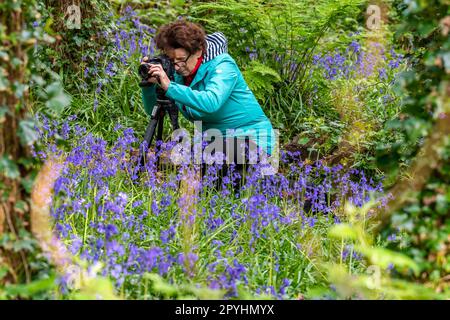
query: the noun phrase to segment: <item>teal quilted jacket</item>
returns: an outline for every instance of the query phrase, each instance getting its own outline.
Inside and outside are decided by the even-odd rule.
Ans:
[[[175,74],[175,81],[171,82],[166,93],[166,97],[173,99],[184,116],[191,121],[202,121],[202,131],[214,128],[220,130],[224,137],[230,137],[234,136],[242,138],[250,134],[250,138],[261,148],[270,155],[275,142],[275,135],[270,121],[265,114],[244,79],[235,61],[227,52],[227,41],[223,33],[218,32],[207,36],[207,52],[190,86],[183,85],[184,81],[182,76]],[[155,86],[142,88],[142,96],[146,113],[150,115],[156,100]]]

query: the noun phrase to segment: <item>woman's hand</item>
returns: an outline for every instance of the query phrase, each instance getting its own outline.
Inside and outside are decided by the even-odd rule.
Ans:
[[[159,83],[161,87],[166,92],[170,83],[170,80],[160,64],[151,64],[150,67],[148,74],[152,77],[150,78],[149,78],[148,82],[153,83]],[[148,57],[144,57],[141,63],[145,63],[148,59]]]

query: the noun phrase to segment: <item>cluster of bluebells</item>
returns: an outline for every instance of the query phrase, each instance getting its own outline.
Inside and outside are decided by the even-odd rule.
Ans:
[[[341,257],[343,261],[345,261],[349,259],[357,260],[361,260],[363,258],[362,254],[355,250],[354,251],[353,245],[346,245],[342,251],[341,253]]]
[[[371,100],[377,99],[385,106],[391,104],[395,99],[394,95],[388,92],[395,82],[396,76],[401,70],[402,65],[405,65],[406,61],[403,55],[398,53],[392,47],[388,50],[379,43],[373,42],[363,46],[357,40],[353,40],[345,50],[340,49],[336,49],[332,52],[327,52],[315,54],[312,59],[312,65],[309,71],[309,76],[321,77],[329,81],[359,79],[375,79],[378,84],[384,83],[375,98],[370,90],[367,91],[370,95]],[[318,98],[317,91],[317,85],[314,85],[307,99],[308,106],[313,106],[313,100]],[[357,102],[361,97],[361,93],[372,87],[372,85],[367,86],[363,85],[354,85],[359,97],[354,97]]]
[[[231,169],[223,179],[221,189],[213,189],[221,165],[211,165],[201,181],[199,193],[191,195],[192,199],[185,199],[186,195],[179,192],[180,184],[188,168],[178,168],[161,179],[156,161],[157,157],[171,150],[174,144],[158,142],[158,151],[140,167],[138,156],[132,154],[139,142],[130,128],[114,127],[121,135],[112,145],[74,124],[51,121],[42,116],[37,116],[40,126],[36,127],[40,139],[41,149],[35,148],[34,155],[44,161],[50,152],[65,156],[62,173],[55,183],[51,214],[55,222],[55,233],[67,244],[70,251],[93,264],[100,263],[104,264],[103,275],[109,275],[118,287],[130,284],[145,273],[154,272],[164,275],[182,273],[191,278],[195,278],[200,265],[209,270],[206,280],[209,287],[225,289],[228,297],[235,296],[239,285],[248,285],[248,275],[252,266],[241,260],[243,249],[253,253],[262,247],[271,233],[279,234],[280,229],[291,227],[298,231],[298,223],[303,228],[315,228],[318,215],[333,217],[333,213],[347,201],[359,206],[368,201],[371,193],[382,193],[381,186],[365,176],[364,172],[356,170],[346,171],[340,166],[329,168],[321,163],[305,164],[298,153],[281,153],[281,161],[284,171],[271,176],[261,176],[261,164],[250,165],[241,189],[236,193],[232,185],[239,176]],[[199,249],[198,243],[193,243],[188,253],[183,247],[183,231],[186,226],[199,229],[198,239],[212,238],[210,243],[216,248],[212,258]],[[259,293],[270,293],[279,298],[285,295],[290,279],[283,279],[276,290],[272,287],[261,287]],[[59,139],[71,140],[72,147],[68,150],[60,150],[55,142]],[[196,210],[182,212],[187,200],[196,205]],[[290,213],[284,212],[280,202],[295,208]],[[243,228],[248,228],[248,236],[242,237],[237,231]],[[238,249],[233,253],[222,241],[228,242]],[[191,177],[188,182],[193,185]],[[277,262],[276,269],[281,268]]]
[[[238,284],[244,284],[248,285],[248,277],[247,279],[248,265],[247,267],[239,262],[235,256],[243,251],[242,246],[235,252],[227,250],[224,255],[219,248],[224,244],[216,241],[217,248],[214,252],[215,261],[208,265],[208,270],[210,274],[208,277],[209,287],[213,289],[225,289],[227,292],[227,296],[232,297],[237,295],[238,291]]]
[[[279,300],[285,298],[287,293],[286,294],[287,289],[291,283],[292,281],[286,278],[284,278],[278,290],[275,289],[273,285],[268,286],[264,286],[261,288],[257,288],[255,293],[259,295],[263,294],[267,294],[272,296]]]
[[[258,59],[264,62],[270,61],[270,63],[277,65],[277,69],[282,77],[292,83],[298,80],[302,80],[305,76],[322,78],[331,81],[342,79],[348,80],[362,77],[368,79],[372,77],[382,81],[387,84],[392,85],[396,75],[400,71],[401,67],[406,61],[403,55],[396,52],[393,47],[387,49],[377,42],[369,42],[365,45],[361,44],[357,37],[361,33],[358,32],[349,34],[352,40],[345,49],[341,49],[337,48],[332,51],[326,51],[318,52],[312,56],[311,63],[304,61],[298,59],[305,56],[294,50],[290,53],[275,54],[268,57],[258,50],[255,42],[252,47],[245,47],[245,51],[250,60]],[[310,107],[318,97],[317,93],[318,89],[317,84],[311,83],[309,88],[305,90],[307,103]],[[381,98],[382,102],[386,105],[394,100],[392,96],[386,93]]]
[[[312,73],[315,69],[320,71],[325,79],[332,80],[336,80],[341,78],[346,79],[352,78],[356,75],[362,76],[366,78],[376,75],[382,80],[388,80],[388,74],[395,74],[403,60],[403,55],[399,54],[392,48],[387,53],[385,48],[380,44],[376,42],[370,44],[368,49],[363,48],[358,41],[353,40],[345,50],[345,52],[337,49],[333,52],[313,55],[313,66]],[[388,69],[384,66],[377,66],[378,59],[384,61]]]
[[[126,6],[124,13],[120,17],[116,18],[111,13],[109,18],[113,19],[111,28],[98,32],[97,37],[104,39],[111,50],[106,51],[102,49],[96,53],[94,61],[89,64],[87,56],[83,56],[82,60],[86,65],[83,72],[85,82],[83,86],[87,90],[87,83],[89,79],[96,79],[96,84],[94,106],[95,111],[98,106],[98,97],[104,89],[106,84],[112,81],[112,78],[118,74],[120,70],[124,70],[129,65],[134,65],[139,57],[151,55],[155,54],[155,44],[153,39],[156,32],[154,28],[142,23],[136,12],[130,6]],[[109,52],[113,52],[112,56]]]

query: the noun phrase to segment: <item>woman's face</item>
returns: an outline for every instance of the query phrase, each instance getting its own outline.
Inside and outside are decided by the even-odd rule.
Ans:
[[[175,65],[175,69],[177,73],[183,76],[188,76],[194,69],[197,63],[198,59],[202,54],[202,50],[199,50],[195,53],[191,54],[183,48],[176,48],[178,49],[173,49],[166,52],[166,53]]]

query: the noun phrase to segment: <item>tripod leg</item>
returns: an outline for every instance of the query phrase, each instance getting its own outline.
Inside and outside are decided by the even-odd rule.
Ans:
[[[156,142],[155,147],[155,155],[157,156],[156,163],[156,164],[159,169],[161,153],[160,151],[162,146],[162,139],[164,120],[165,112],[164,108],[161,108],[158,115],[159,116],[158,123],[157,134],[156,141],[161,141],[159,147]]]
[[[162,113],[161,114],[158,121],[157,141],[160,140],[162,140],[163,127],[165,111],[162,109],[160,113]]]
[[[139,161],[140,166],[143,167],[144,165],[144,158],[146,154],[147,150],[151,144],[153,139],[156,127],[159,121],[158,115],[159,115],[160,106],[156,105],[155,105],[153,109],[150,122],[146,130],[145,137],[144,135],[144,140],[146,143],[146,147],[141,147]]]
[[[174,130],[179,129],[178,118],[178,107],[173,103],[171,103],[167,108],[173,131]]]
[[[144,158],[146,154],[146,152],[151,143],[152,142],[156,126],[158,122],[156,119],[152,119],[149,124],[146,130],[144,141],[146,142],[146,146],[141,145],[140,147],[140,151],[139,164],[144,167]]]

